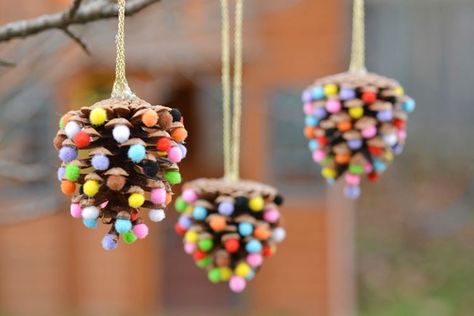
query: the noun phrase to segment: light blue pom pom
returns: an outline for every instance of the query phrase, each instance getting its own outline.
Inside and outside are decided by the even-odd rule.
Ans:
[[[308,146],[310,151],[312,152],[318,149],[319,147],[319,146],[318,142],[314,139],[313,139],[309,141]]]
[[[83,219],[83,222],[84,226],[90,229],[95,229],[97,226],[97,219]]]
[[[252,280],[255,276],[255,272],[254,270],[250,270],[246,277],[244,278],[248,281]]]
[[[207,215],[207,211],[204,207],[200,206],[196,206],[193,211],[193,217],[197,220],[203,220],[205,219]]]
[[[246,245],[245,247],[247,252],[252,253],[258,253],[262,251],[262,244],[257,240],[250,240]]]
[[[374,159],[373,164],[373,166],[374,170],[380,173],[385,171],[386,169],[386,164],[382,161]]]
[[[314,116],[309,115],[305,117],[305,125],[308,126],[313,126],[311,127],[317,126],[319,122],[317,118]]]
[[[116,231],[121,234],[123,234],[131,230],[132,226],[132,224],[130,220],[124,219],[117,219],[114,226]]]
[[[325,95],[324,92],[324,90],[322,86],[317,86],[313,88],[311,92],[312,96],[313,99],[316,100],[323,99]]]
[[[252,234],[253,232],[253,225],[247,222],[243,222],[238,225],[239,234],[242,236],[248,236]]]
[[[410,113],[414,111],[416,107],[416,104],[414,100],[413,99],[409,99],[405,101],[402,106],[403,111]]]
[[[128,156],[134,163],[138,163],[142,161],[145,157],[146,153],[146,149],[143,145],[139,144],[135,144],[131,146],[128,151]]]

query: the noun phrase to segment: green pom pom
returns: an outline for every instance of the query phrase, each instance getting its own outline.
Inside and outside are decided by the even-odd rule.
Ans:
[[[60,117],[58,125],[59,129],[63,129],[64,128],[63,117]]]
[[[185,211],[187,207],[187,203],[180,197],[178,197],[175,201],[175,207],[176,211],[180,212],[181,213]]]
[[[354,174],[358,175],[363,174],[364,170],[363,166],[359,165],[352,165],[352,163],[349,167],[349,171]]]
[[[220,282],[221,278],[220,268],[212,268],[208,273],[208,278],[212,283],[216,283]]]
[[[212,239],[203,239],[198,242],[198,246],[200,250],[207,252],[211,250],[213,247],[214,243],[213,243]]]
[[[132,244],[138,239],[136,235],[131,230],[127,232],[122,236],[122,237],[125,243],[128,244]]]
[[[77,181],[79,178],[80,174],[80,170],[79,166],[72,164],[68,164],[65,169],[65,172],[64,177],[68,180],[73,181]]]
[[[206,257],[200,260],[196,261],[196,265],[201,268],[204,268],[211,264],[212,260],[210,256],[206,256]]]
[[[164,178],[172,185],[178,184],[181,183],[182,179],[180,174],[179,171],[174,170],[170,170],[165,172]]]

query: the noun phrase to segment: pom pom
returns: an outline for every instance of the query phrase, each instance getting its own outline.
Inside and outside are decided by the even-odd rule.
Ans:
[[[196,206],[193,211],[193,217],[197,220],[203,220],[205,219],[207,215],[207,209],[201,206]]]
[[[413,99],[409,99],[405,101],[402,106],[403,111],[410,113],[414,111],[416,107],[416,104],[414,100]]]
[[[146,150],[144,146],[140,144],[135,144],[131,146],[130,147],[127,154],[130,160],[131,160],[135,163],[139,163],[145,158],[146,154]]]
[[[249,201],[249,207],[252,211],[257,212],[262,211],[264,206],[264,201],[262,197],[260,196],[256,196],[258,197],[252,197]]]
[[[181,183],[182,180],[181,175],[178,170],[169,170],[165,172],[164,177],[171,185],[173,185]]]
[[[240,276],[241,277],[245,277],[249,274],[251,270],[250,266],[246,263],[244,262],[242,262],[236,265],[235,271],[236,275]]]
[[[175,129],[171,132],[171,136],[175,141],[180,142],[184,142],[188,135],[188,133],[185,128],[180,127]]]
[[[245,247],[247,252],[250,253],[258,253],[262,251],[262,244],[257,240],[250,240],[246,245]]]
[[[116,231],[120,234],[123,234],[131,230],[132,228],[132,224],[130,220],[126,219],[118,218],[115,222],[114,226]]]
[[[115,235],[111,234],[108,234],[104,236],[101,243],[104,250],[108,251],[113,250],[117,248],[117,243],[115,239],[116,238]]]
[[[247,222],[243,222],[239,224],[238,229],[240,235],[245,237],[248,236],[252,235],[253,231],[253,225]]]
[[[185,211],[187,207],[187,204],[182,197],[178,197],[175,201],[175,207],[176,211],[180,212],[181,213]]]
[[[84,131],[80,131],[74,136],[73,140],[75,144],[78,148],[83,148],[88,147],[91,141],[90,135],[86,132]]]
[[[258,267],[258,266],[262,265],[263,261],[263,257],[259,254],[257,253],[253,253],[248,255],[246,260],[249,265],[254,268]]]
[[[284,203],[284,199],[282,195],[278,194],[279,195],[276,195],[274,199],[274,203],[279,206],[280,206]]]
[[[219,268],[214,268],[210,270],[209,269],[208,275],[208,279],[213,283],[219,283],[221,280],[221,273]]]
[[[282,227],[279,227],[275,228],[272,234],[272,238],[275,242],[279,243],[283,241],[286,237],[286,232]]]
[[[193,221],[191,217],[186,215],[181,215],[178,222],[181,227],[186,230],[192,226],[193,225]]]
[[[98,208],[94,206],[87,206],[89,207],[85,207],[82,211],[82,218],[85,219],[97,219],[99,216],[100,212]]]
[[[159,165],[158,163],[153,161],[148,160],[143,163],[143,170],[145,175],[149,177],[154,177],[159,171],[160,170]]]
[[[229,281],[233,274],[232,270],[228,267],[221,267],[219,268],[220,272],[221,281]]]
[[[128,203],[130,207],[134,208],[138,208],[142,206],[144,203],[145,202],[145,198],[143,194],[137,193],[133,193],[129,196],[128,200]]]
[[[80,169],[77,165],[71,164],[70,164],[66,166],[65,171],[64,178],[71,181],[76,182],[78,179],[80,175]]]
[[[196,262],[196,265],[201,268],[204,268],[208,266],[212,263],[212,258],[209,256],[206,257]]]
[[[123,143],[127,141],[129,139],[130,135],[130,131],[129,127],[125,125],[120,124],[115,126],[114,127],[112,132],[114,140],[118,142],[119,143]]]
[[[175,163],[179,163],[182,159],[182,154],[181,150],[177,147],[173,147],[169,149],[168,154],[168,158],[171,162]]]
[[[97,228],[97,221],[98,223],[97,219],[83,219],[83,223],[86,228],[93,229]]]
[[[166,130],[170,129],[173,119],[171,114],[167,111],[163,111],[159,113],[158,123],[161,128],[165,130]]]
[[[173,122],[178,122],[180,121],[182,117],[181,113],[178,109],[174,108],[170,111],[170,113],[173,119]]]
[[[148,226],[147,226],[144,224],[138,224],[134,226],[133,227],[133,232],[138,239],[144,239],[147,235],[148,237]]]
[[[65,169],[64,167],[60,167],[59,169],[58,167],[57,173],[57,177],[58,181],[62,181],[65,173]]]
[[[108,157],[102,154],[97,154],[93,156],[91,160],[92,167],[97,170],[103,171],[108,169],[109,167],[110,162]]]
[[[122,238],[126,244],[132,244],[138,239],[136,235],[132,232],[134,231],[127,231],[127,232],[123,234]]]
[[[243,196],[239,196],[235,198],[235,210],[242,212],[246,212],[249,210],[248,205],[249,200],[247,197]]]
[[[210,219],[209,225],[214,231],[219,232],[225,230],[227,224],[226,222],[226,218],[223,216],[214,216],[214,217]]]
[[[225,241],[224,246],[226,250],[230,253],[234,253],[238,251],[240,247],[240,244],[238,240],[236,239],[229,239]]]
[[[182,158],[184,159],[187,155],[187,148],[182,144],[178,144],[178,146],[180,149],[182,153]]]
[[[188,243],[188,242],[184,244],[184,249],[185,253],[190,254],[194,253],[196,250],[196,244],[192,243]]]
[[[181,197],[182,197],[182,201],[183,200],[187,203],[191,203],[195,202],[198,198],[197,192],[192,189],[187,189],[185,190],[184,190]]]
[[[66,124],[65,129],[66,136],[70,139],[73,139],[76,135],[81,130],[81,126],[75,121],[70,121]]]
[[[158,121],[158,115],[154,110],[148,109],[142,116],[142,121],[144,125],[148,127],[152,127],[156,125]]]
[[[230,202],[221,202],[218,206],[218,212],[223,215],[226,216],[231,216],[234,211],[234,204]]]
[[[165,204],[166,198],[166,190],[163,188],[156,188],[152,190],[150,196],[152,203],[161,205],[164,204]]]
[[[79,204],[77,203],[72,203],[70,206],[70,213],[73,218],[81,218],[82,216],[82,210]]]
[[[107,119],[107,113],[105,109],[103,108],[95,108],[90,112],[89,116],[89,120],[92,125],[99,126],[104,124]]]
[[[199,238],[198,234],[194,231],[190,230],[186,232],[184,238],[185,241],[191,243],[197,243]]]
[[[275,223],[279,221],[280,215],[279,211],[275,209],[268,209],[267,211],[266,209],[263,215],[264,220],[270,223]]]
[[[211,251],[214,245],[212,239],[203,239],[198,242],[198,246],[200,250],[207,252]]]
[[[61,148],[58,155],[61,160],[66,163],[69,163],[77,158],[77,152],[74,148],[69,146],[66,146]]]
[[[151,221],[156,222],[160,222],[164,220],[166,216],[164,210],[162,209],[151,209],[148,214],[149,217]]]
[[[347,198],[352,199],[357,199],[360,195],[360,190],[359,186],[355,185],[349,185],[344,188],[344,193]]]
[[[158,151],[161,152],[168,152],[168,151],[171,147],[171,142],[168,138],[164,137],[162,137],[157,140],[157,144],[156,146]]]
[[[74,182],[66,180],[62,180],[61,183],[61,191],[66,195],[72,195],[74,194],[76,189],[76,185]]]
[[[100,186],[98,182],[94,180],[87,180],[84,185],[83,188],[84,194],[85,194],[90,197],[94,197],[99,191]]]
[[[107,178],[107,180],[106,184],[108,188],[114,191],[120,191],[124,187],[126,182],[126,178],[122,176],[120,176],[112,175]]]

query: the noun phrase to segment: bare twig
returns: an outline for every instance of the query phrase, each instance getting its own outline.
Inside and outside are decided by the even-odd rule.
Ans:
[[[62,29],[67,36],[68,36],[75,42],[80,46],[87,55],[91,55],[91,53],[86,44],[84,41],[70,30],[67,28],[63,28],[65,29]]]
[[[54,14],[41,16],[28,20],[12,22],[0,27],[0,42],[18,38],[22,38],[37,34],[52,29],[59,29],[63,30],[72,25],[81,24],[85,24],[100,20],[112,18],[117,16],[117,4],[108,0],[99,0],[82,5],[82,0],[74,0],[73,4],[67,10]],[[127,0],[126,15],[132,15],[162,0]]]

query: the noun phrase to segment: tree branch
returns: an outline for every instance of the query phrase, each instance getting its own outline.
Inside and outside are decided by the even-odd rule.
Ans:
[[[12,22],[0,27],[0,42],[18,38],[23,38],[43,32],[48,30],[55,29],[67,30],[69,26],[79,24],[85,24],[96,21],[112,18],[117,16],[117,7],[116,3],[109,0],[99,0],[82,5],[82,0],[74,0],[71,6],[65,11],[54,14],[41,16],[32,19]],[[127,0],[126,15],[132,15],[162,0]]]
[[[61,30],[75,42],[80,46],[87,55],[91,55],[91,53],[86,44],[80,37],[75,34],[70,30],[67,28],[65,28]]]

